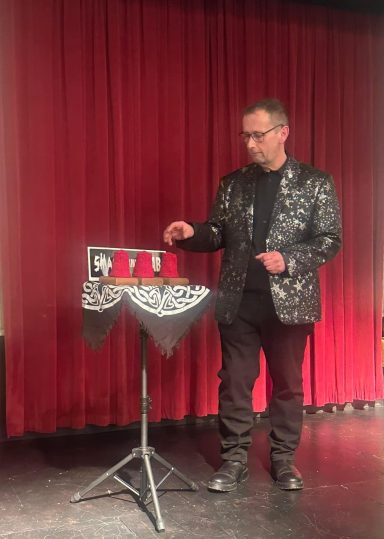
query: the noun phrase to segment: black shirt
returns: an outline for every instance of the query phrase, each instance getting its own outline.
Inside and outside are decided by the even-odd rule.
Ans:
[[[253,229],[252,249],[248,267],[244,290],[260,292],[269,292],[270,288],[268,274],[261,261],[255,259],[256,255],[266,251],[266,239],[269,228],[270,219],[277,193],[282,177],[285,166],[285,164],[277,171],[265,171],[260,167],[258,167],[258,173],[255,182],[254,214]]]

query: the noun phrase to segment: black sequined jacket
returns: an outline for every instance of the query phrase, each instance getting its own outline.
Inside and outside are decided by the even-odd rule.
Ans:
[[[269,276],[272,297],[278,317],[284,324],[302,324],[318,321],[321,316],[320,293],[317,268],[335,256],[341,245],[341,223],[339,205],[332,178],[326,173],[288,157],[273,209],[266,240],[267,251],[278,251],[283,255],[286,265],[285,274]],[[257,164],[251,164],[227,175],[221,181],[209,219],[206,223],[191,223],[195,231],[193,238],[177,242],[178,246],[186,250],[205,252],[224,248],[216,306],[216,319],[223,323],[232,323],[241,301],[252,244],[255,176]]]

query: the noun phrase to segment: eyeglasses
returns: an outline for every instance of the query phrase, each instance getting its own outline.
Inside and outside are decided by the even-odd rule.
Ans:
[[[239,134],[245,143],[246,143],[250,142],[249,141],[251,137],[254,142],[263,142],[264,138],[265,135],[278,127],[284,127],[284,124],[279,124],[275,126],[264,132],[258,132],[256,131],[251,133],[247,132],[243,132],[239,133]]]

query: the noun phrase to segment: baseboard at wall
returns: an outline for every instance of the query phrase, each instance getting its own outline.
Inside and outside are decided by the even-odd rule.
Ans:
[[[137,421],[124,426],[117,426],[112,424],[104,427],[88,425],[81,429],[62,428],[52,433],[43,433],[27,432],[19,437],[6,437],[4,428],[4,434],[0,437],[0,442],[8,442],[31,439],[51,438],[94,434],[98,434],[121,431],[132,430],[140,430],[141,425],[140,421]],[[149,422],[149,427],[150,429],[162,427],[173,426],[197,425],[202,426],[206,425],[211,426],[216,424],[218,420],[216,415],[208,415],[210,416],[201,417],[187,416],[180,420],[171,420],[165,419],[158,422]]]

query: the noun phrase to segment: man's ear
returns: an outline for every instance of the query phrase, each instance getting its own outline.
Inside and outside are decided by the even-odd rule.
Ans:
[[[282,127],[280,133],[281,138],[281,142],[284,143],[287,139],[289,135],[289,127],[290,126],[286,125]]]

